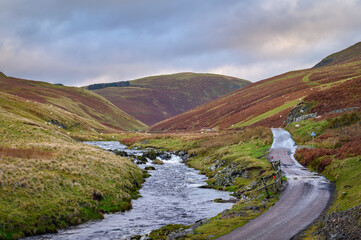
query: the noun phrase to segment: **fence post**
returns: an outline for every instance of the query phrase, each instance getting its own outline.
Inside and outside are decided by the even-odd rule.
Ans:
[[[267,195],[267,198],[271,198],[270,197],[268,190],[266,186],[266,184],[263,177],[261,178],[264,186],[265,186],[265,190]]]
[[[276,187],[277,181],[277,174],[274,174],[273,179],[274,177],[274,190],[278,192],[277,185]]]

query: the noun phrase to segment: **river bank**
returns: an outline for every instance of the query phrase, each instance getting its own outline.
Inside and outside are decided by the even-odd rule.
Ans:
[[[20,158],[16,164],[23,167],[17,168],[21,173],[15,174],[19,178],[42,177],[40,181],[48,183],[44,189],[38,189],[36,194],[28,194],[27,188],[21,187],[12,187],[8,190],[26,191],[1,198],[4,208],[2,217],[8,219],[15,219],[23,224],[15,228],[16,222],[3,221],[2,238],[7,239],[19,238],[24,236],[56,231],[69,225],[76,225],[88,220],[102,217],[103,213],[120,210],[114,206],[130,208],[130,199],[138,195],[137,190],[144,176],[142,171],[127,159],[115,155],[75,141],[66,135],[55,132],[44,133],[40,130],[32,131],[30,136],[36,136],[37,142],[33,143],[30,137],[8,144],[12,146],[28,146],[32,148],[41,148],[51,153],[53,157],[46,157],[42,160],[30,158],[26,158],[28,164],[24,164],[24,158]],[[211,188],[225,190],[233,192],[234,196],[243,200],[231,209],[223,212],[198,228],[192,238],[197,239],[206,235],[218,236],[230,231],[234,228],[242,225],[263,212],[277,200],[277,194],[273,194],[271,199],[265,199],[263,193],[256,193],[252,191],[261,185],[257,179],[273,171],[264,156],[272,141],[272,136],[267,129],[253,129],[242,132],[208,135],[200,135],[164,136],[140,134],[131,134],[131,138],[138,138],[140,147],[155,147],[159,149],[174,151],[184,151],[178,153],[190,156],[187,165],[198,170],[208,178],[207,183]],[[120,135],[94,135],[94,138],[123,139],[129,143],[129,134],[124,137]],[[93,196],[94,189],[97,196],[103,196],[108,204],[104,205]],[[24,204],[33,203],[27,207],[23,205],[8,205],[9,202],[19,203],[20,200]],[[14,209],[21,209],[21,215],[14,215]],[[17,201],[11,200],[9,196],[21,196]],[[38,174],[38,169],[41,169],[42,174]],[[49,141],[58,143],[51,145]],[[28,127],[20,124],[24,129]],[[64,217],[70,221],[63,221]],[[8,159],[13,162],[13,157]],[[29,175],[29,170],[34,173]],[[121,203],[125,200],[127,204]]]
[[[35,121],[29,124],[22,118],[9,114],[4,117],[0,114],[0,221],[0,239],[17,239],[27,236],[59,231],[58,229],[79,224],[90,220],[103,218],[103,214],[107,212],[125,210],[131,208],[131,199],[137,196],[137,191],[144,180],[144,172],[129,160],[74,140],[65,133],[53,126],[48,129],[44,128]]]
[[[274,172],[272,168],[265,157],[272,143],[272,134],[270,130],[266,128],[255,128],[253,129],[245,129],[244,131],[215,134],[158,134],[126,138],[121,141],[124,143],[129,144],[133,147],[138,147],[143,148],[152,147],[162,150],[174,151],[178,150],[189,156],[187,165],[198,170],[209,178],[207,182],[209,188],[225,190],[231,192],[233,196],[239,199],[231,208],[209,219],[202,225],[190,230],[176,230],[180,228],[186,229],[190,226],[168,226],[154,231],[149,235],[150,239],[166,239],[169,234],[180,234],[186,239],[214,239],[244,225],[264,212],[278,200],[279,193],[271,191],[271,198],[266,198],[264,192],[256,190],[262,185],[260,178]]]
[[[145,162],[141,161],[138,166],[143,169],[151,166],[156,169],[148,172],[152,175],[143,184],[139,192],[142,197],[132,201],[133,209],[122,213],[106,214],[104,220],[93,221],[68,229],[61,230],[56,234],[50,234],[28,238],[27,239],[118,239],[128,239],[132,236],[137,235],[143,235],[155,229],[170,223],[187,225],[192,224],[198,220],[211,217],[231,207],[232,203],[216,203],[213,199],[230,199],[229,193],[210,189],[198,188],[205,184],[206,176],[200,175],[198,171],[185,166],[181,157],[171,153],[158,152],[153,150],[130,150],[125,148],[117,142],[88,142],[88,143],[102,148],[107,149],[122,155],[127,155],[135,161],[146,158]],[[156,157],[163,164],[154,163]]]

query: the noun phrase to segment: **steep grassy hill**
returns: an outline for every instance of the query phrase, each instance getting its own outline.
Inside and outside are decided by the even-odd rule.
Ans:
[[[320,62],[313,67],[315,68],[335,65],[337,64],[341,64],[353,61],[361,60],[361,42],[358,43],[348,48],[338,52],[326,57]]]
[[[294,121],[296,117],[313,113],[316,115],[330,113],[331,111],[353,107],[361,108],[361,60],[325,67],[308,69],[290,72],[261,81],[254,83],[234,92],[198,107],[192,110],[156,124],[149,129],[153,131],[198,131],[203,128],[224,129],[231,129],[249,126],[259,126],[278,127],[284,125],[292,108],[299,104],[293,115],[293,119],[288,119],[288,121]]]
[[[165,75],[149,77],[126,82],[125,86],[117,87],[110,87],[114,84],[99,84],[93,87],[102,88],[93,90],[93,91],[106,98],[116,106],[126,112],[130,115],[149,125],[154,124],[160,121],[184,112],[216,98],[247,85],[251,83],[237,78],[213,74],[179,73],[180,74]]]
[[[96,130],[103,132],[117,131],[115,127],[122,127],[109,124],[111,128],[86,115],[82,117],[55,105],[56,103],[73,111],[77,109],[93,109],[80,102],[86,100],[104,107],[108,106],[115,109],[109,116],[117,116],[116,108],[106,101],[90,92],[84,90],[82,95],[75,95],[79,90],[70,88],[58,87],[48,84],[1,77],[0,107],[0,239],[17,239],[25,236],[57,231],[57,229],[82,223],[91,219],[103,218],[103,213],[131,209],[131,199],[135,197],[144,177],[142,170],[129,160],[97,148],[89,146],[74,140],[70,137],[74,134],[81,136],[89,134],[97,134]],[[23,97],[3,92],[15,92]],[[3,84],[7,81],[15,81],[10,84]],[[67,97],[74,93],[72,100]],[[99,137],[109,137],[101,133]],[[64,96],[56,94],[69,94]],[[94,99],[88,97],[94,95]],[[33,98],[37,97],[35,102]]]
[[[33,102],[35,107],[37,102],[46,104],[54,109],[47,112],[37,112],[36,118],[51,122],[56,122],[64,128],[71,129],[75,127],[79,129],[83,128],[87,130],[93,129],[99,131],[104,131],[127,130],[127,131],[145,129],[146,125],[140,122],[119,109],[102,97],[90,91],[80,88],[55,85],[43,82],[33,81],[9,77],[0,74],[0,92],[9,94],[15,96],[20,97],[28,102]],[[64,114],[72,115],[72,123],[64,121],[60,116],[55,116],[55,112],[64,112]],[[8,106],[10,111],[18,111],[14,107]],[[23,111],[32,112],[32,107]]]

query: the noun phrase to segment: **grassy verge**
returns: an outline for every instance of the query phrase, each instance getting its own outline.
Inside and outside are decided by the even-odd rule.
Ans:
[[[312,144],[310,132],[315,131],[317,135],[315,142],[315,149],[310,149],[306,148],[298,150],[295,155],[296,159],[302,164],[312,169],[321,173],[330,180],[334,182],[336,186],[336,190],[334,202],[322,219],[315,223],[304,235],[304,239],[325,239],[327,235],[333,231],[326,228],[331,225],[333,221],[338,223],[333,228],[341,227],[350,237],[356,231],[361,230],[361,224],[357,225],[357,220],[355,220],[357,226],[350,226],[354,229],[348,229],[347,225],[353,224],[343,222],[345,219],[352,222],[352,216],[348,215],[347,210],[356,207],[360,207],[361,191],[361,149],[360,145],[361,137],[361,122],[360,124],[361,113],[357,112],[355,113],[348,113],[322,120],[307,120],[302,122],[289,125],[287,128],[292,134],[298,144],[306,144],[310,146]],[[333,219],[336,215],[341,217]]]
[[[208,220],[208,222],[197,228],[193,234],[187,234],[186,239],[213,239],[223,235],[245,224],[250,220],[260,215],[276,202],[278,198],[278,194],[274,192],[271,198],[267,199],[264,193],[255,190],[260,187],[260,178],[272,172],[273,172],[265,156],[272,142],[272,134],[270,130],[266,128],[253,128],[240,132],[197,134],[161,135],[143,136],[134,137],[123,139],[123,142],[133,146],[150,147],[154,147],[159,149],[172,151],[179,150],[187,151],[190,156],[187,165],[199,170],[209,178],[207,182],[209,187],[233,192],[233,195],[242,199],[231,208]],[[150,236],[151,239],[166,239],[170,226],[165,226],[166,234],[163,229],[153,231]],[[177,229],[181,228],[177,225]]]

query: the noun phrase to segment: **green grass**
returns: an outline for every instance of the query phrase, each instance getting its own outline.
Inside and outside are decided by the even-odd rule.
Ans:
[[[248,126],[258,122],[262,120],[272,116],[286,109],[296,105],[299,101],[299,99],[294,99],[296,100],[289,101],[282,105],[264,113],[260,115],[253,117],[250,119],[240,123],[234,124],[232,128]]]
[[[316,134],[316,138],[322,134],[328,127],[328,121],[326,120],[316,121],[312,119],[308,119],[297,123],[293,123],[289,124],[286,128],[286,130],[290,132],[293,138],[297,144],[308,144],[312,143],[312,138],[311,134],[313,130]],[[300,127],[296,127],[297,124]]]
[[[312,74],[314,72],[311,72],[309,73],[303,77],[302,81],[308,83],[310,82],[309,78]]]
[[[236,217],[232,218],[231,218],[219,220],[215,220],[198,228],[195,234],[189,236],[187,239],[193,239],[191,240],[202,239],[214,239],[228,233],[237,228],[241,227],[247,223],[249,218]],[[209,236],[213,236],[214,237],[209,237]]]
[[[325,90],[335,86],[346,82],[353,79],[360,77],[361,75],[357,75],[359,76],[356,76],[348,78],[333,82],[319,85],[320,89],[321,90]]]
[[[337,161],[333,161],[330,165],[326,167],[322,174],[332,181],[336,181],[336,197],[334,202],[329,211],[343,211],[356,206],[360,204],[361,194],[361,156],[356,156],[358,157],[354,157]]]
[[[47,104],[28,102],[23,99],[5,94],[0,94],[0,227],[0,239],[17,239],[25,236],[55,231],[66,226],[79,224],[91,219],[102,218],[102,213],[129,209],[131,199],[138,197],[137,191],[144,178],[143,172],[129,160],[97,148],[80,143],[72,139],[68,131],[75,135],[86,136],[97,135],[106,138],[111,138],[110,134],[102,135],[93,131],[87,132],[87,128],[102,126],[98,123],[93,123],[79,117]],[[65,123],[82,122],[82,128],[71,130],[64,130],[56,126],[47,124],[44,118],[50,115]],[[95,189],[103,195],[104,199],[99,201],[93,200],[92,194]],[[107,130],[104,125],[102,129]],[[79,129],[84,130],[82,134]]]
[[[230,210],[227,210],[210,219],[210,221],[196,229],[195,234],[189,234],[185,239],[193,240],[210,239],[215,239],[228,233],[235,229],[243,226],[251,220],[259,216],[272,206],[273,206],[278,199],[279,194],[273,194],[273,197],[269,199],[260,198],[234,204]],[[245,206],[251,206],[260,207],[259,211],[246,210]],[[242,215],[237,217],[237,214]]]

